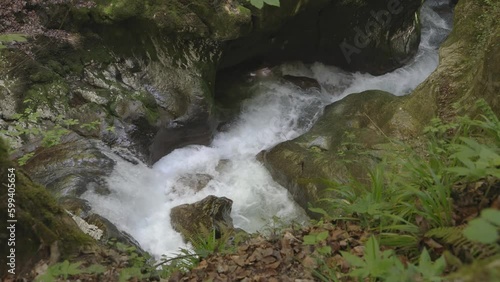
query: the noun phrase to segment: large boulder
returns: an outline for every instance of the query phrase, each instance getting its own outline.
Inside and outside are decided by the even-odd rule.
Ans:
[[[107,156],[92,142],[80,137],[75,134],[72,134],[63,138],[62,143],[48,148],[41,147],[36,150],[34,156],[28,160],[24,167],[29,172],[32,179],[41,184],[51,191],[56,197],[69,196],[80,196],[88,190],[92,190],[96,193],[106,195],[110,193],[105,178],[111,174],[116,162]]]
[[[188,241],[195,241],[205,233],[215,230],[217,238],[225,231],[230,232],[233,228],[232,218],[230,216],[233,201],[225,197],[218,197],[211,195],[202,200],[192,204],[186,204],[175,207],[171,210],[170,216],[172,226],[176,231],[180,232],[184,239]]]
[[[378,162],[386,149],[383,144],[388,142],[387,136],[404,136],[408,138],[415,137],[418,133],[421,125],[419,120],[408,116],[397,107],[404,98],[394,96],[386,92],[373,90],[351,95],[333,104],[326,107],[323,115],[307,133],[293,140],[281,143],[270,150],[262,153],[260,157],[276,181],[288,189],[296,202],[306,210],[310,203],[317,205],[317,201],[324,197],[331,196],[326,189],[330,185],[326,180],[342,183],[349,182],[352,176],[363,182],[368,182],[368,169],[374,164]]]
[[[408,96],[398,97],[379,91],[370,91],[352,95],[327,107],[324,114],[308,133],[296,139],[279,144],[270,150],[262,153],[262,160],[275,179],[289,190],[295,199],[302,207],[307,208],[309,203],[320,206],[319,198],[329,196],[324,179],[342,183],[353,177],[359,181],[369,182],[367,171],[381,159],[395,153],[400,149],[393,140],[402,140],[418,146],[422,139],[422,132],[433,117],[438,117],[447,122],[460,113],[478,114],[473,106],[475,100],[482,98],[486,100],[496,113],[500,111],[500,54],[500,25],[494,23],[500,15],[500,2],[462,1],[457,4],[455,12],[455,28],[440,49],[440,64],[433,74]]]

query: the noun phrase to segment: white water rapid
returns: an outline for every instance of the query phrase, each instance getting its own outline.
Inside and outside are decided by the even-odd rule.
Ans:
[[[111,191],[110,195],[104,196],[88,191],[82,197],[91,203],[93,211],[107,218],[120,229],[132,235],[144,249],[156,256],[175,253],[181,247],[186,247],[178,233],[173,230],[170,224],[170,209],[178,205],[199,201],[209,195],[224,196],[233,200],[232,216],[235,226],[250,232],[260,230],[275,216],[287,220],[303,221],[307,220],[303,210],[292,201],[285,188],[274,182],[266,169],[255,158],[261,150],[268,149],[281,142],[292,139],[304,133],[311,127],[326,105],[342,98],[349,94],[371,89],[385,90],[397,95],[407,94],[419,84],[438,66],[438,47],[451,29],[450,15],[433,11],[444,1],[428,0],[421,10],[422,27],[422,38],[418,53],[413,60],[404,67],[382,76],[345,72],[337,68],[318,63],[308,66],[298,63],[283,64],[280,68],[284,74],[313,77],[321,83],[322,91],[303,91],[292,85],[279,80],[262,82],[257,95],[245,101],[238,119],[224,132],[218,133],[210,146],[188,146],[174,151],[160,160],[151,169],[142,164],[134,165],[116,157],[117,166],[108,180]],[[208,181],[207,186],[197,193],[185,181],[199,176]]]

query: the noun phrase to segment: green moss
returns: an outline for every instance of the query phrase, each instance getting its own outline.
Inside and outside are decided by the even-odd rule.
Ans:
[[[114,0],[112,1],[103,1],[97,2],[98,6],[97,6],[104,14],[108,18],[113,20],[118,21],[137,16],[141,14],[144,10],[145,0]]]
[[[44,84],[35,84],[30,87],[25,93],[24,100],[30,99],[31,102],[24,105],[29,107],[35,111],[39,108],[47,107],[52,111],[57,114],[61,114],[63,110],[68,109],[68,99],[69,87],[65,81],[61,79],[57,79]]]
[[[145,117],[149,124],[151,125],[155,125],[160,117],[160,115],[157,109],[153,109],[145,107],[145,109],[144,107],[146,115]]]
[[[488,4],[484,1],[460,1],[455,9],[454,28],[449,36],[440,48],[440,64],[437,70],[416,90],[403,107],[414,116],[420,118],[422,123],[425,124],[436,115],[447,120],[456,115],[465,113],[471,110],[475,100],[483,98],[491,105],[494,110],[500,111],[500,103],[497,97],[500,90],[496,77],[500,76],[500,71],[498,54],[500,50],[498,43],[500,39],[500,27],[496,22],[500,15],[500,3],[495,1]]]
[[[30,267],[40,259],[45,258],[50,254],[47,252],[51,245],[57,242],[62,258],[68,258],[79,254],[79,250],[84,246],[90,245],[94,244],[92,239],[86,235],[80,232],[74,223],[58,205],[55,200],[46,189],[34,183],[26,176],[24,172],[13,164],[8,158],[7,153],[8,149],[4,142],[0,139],[0,179],[2,183],[7,183],[8,168],[15,169],[16,188],[15,199],[16,207],[15,218],[17,219],[16,228],[16,252],[17,264],[19,265],[18,272],[29,270]],[[5,230],[0,230],[0,244],[3,249],[2,253],[7,253],[7,243],[3,241],[8,237]],[[7,204],[7,189],[0,189],[0,200]],[[7,209],[2,209],[0,213],[2,222],[7,221]],[[5,264],[0,265],[0,272],[6,273]]]

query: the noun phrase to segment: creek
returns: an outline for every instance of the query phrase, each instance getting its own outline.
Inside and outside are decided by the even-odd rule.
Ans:
[[[108,179],[111,194],[104,196],[88,191],[82,197],[91,203],[93,211],[107,218],[120,229],[132,235],[140,244],[142,248],[156,256],[176,253],[180,247],[187,247],[180,235],[172,229],[170,222],[170,209],[179,205],[198,201],[209,195],[224,196],[233,200],[232,218],[235,226],[250,232],[263,230],[272,223],[273,217],[278,217],[285,223],[293,221],[304,224],[308,219],[303,210],[295,204],[285,188],[276,183],[256,157],[259,152],[270,148],[281,142],[295,138],[307,131],[321,114],[324,107],[350,94],[372,89],[384,90],[397,95],[408,94],[431,74],[438,65],[438,48],[451,30],[451,13],[446,1],[428,0],[421,9],[422,35],[418,53],[406,66],[381,76],[346,72],[334,67],[317,63],[310,65],[299,63],[287,63],[278,67],[283,74],[314,78],[321,84],[321,90],[304,90],[279,78],[269,78],[256,82],[256,94],[242,103],[239,116],[222,132],[216,134],[210,146],[194,145],[175,150],[160,160],[151,168],[142,164],[134,165],[116,157],[117,164],[113,173]],[[192,188],[193,184],[206,185],[200,192]]]

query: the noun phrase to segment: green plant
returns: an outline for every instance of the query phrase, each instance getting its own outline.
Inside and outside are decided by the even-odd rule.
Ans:
[[[369,174],[370,178],[370,185],[366,185],[354,179],[345,184],[338,184],[330,181],[332,187],[326,191],[340,196],[337,198],[322,198],[320,201],[328,203],[332,206],[332,209],[339,212],[339,216],[332,216],[333,219],[345,219],[348,215],[348,219],[361,221],[362,226],[367,227],[372,226],[374,221],[379,221],[383,216],[385,211],[389,209],[389,202],[387,198],[388,194],[383,191],[386,187],[383,171],[385,163],[376,166]],[[314,209],[315,212],[324,213],[320,209]]]
[[[103,273],[105,271],[105,267],[101,265],[96,264],[85,268],[81,268],[81,262],[71,263],[67,260],[63,262],[54,264],[55,265],[50,266],[44,274],[36,278],[36,282],[49,282],[56,281],[57,278],[62,278],[67,280],[69,276],[82,274],[86,273],[97,274]]]
[[[280,0],[248,0],[250,3],[252,5],[259,9],[263,8],[264,4],[265,4],[278,7],[280,6]]]
[[[425,238],[432,238],[443,243],[451,246],[455,253],[464,254],[461,256],[469,260],[473,258],[480,259],[486,258],[500,252],[500,246],[493,244],[484,244],[480,242],[476,242],[472,239],[469,239],[463,232],[464,226],[454,226],[450,227],[444,227],[436,228],[432,229],[425,233]]]
[[[218,238],[217,233],[215,229],[209,230],[205,228],[201,228],[199,233],[189,240],[192,245],[192,249],[187,249],[181,248],[178,254],[171,257],[163,256],[159,262],[155,264],[153,268],[156,269],[161,268],[157,271],[160,277],[167,278],[173,273],[177,271],[186,272],[198,265],[201,260],[213,254],[220,253],[222,254],[233,253],[235,250],[234,244],[237,244],[237,240],[238,234],[235,234],[226,228],[220,227],[222,236]]]
[[[33,109],[31,105],[33,102],[30,98],[23,101],[26,106],[25,110],[21,113],[16,114],[12,117],[16,120],[8,130],[4,129],[0,130],[0,134],[14,138],[18,137],[23,139],[36,138],[41,139],[41,145],[44,147],[51,147],[59,144],[62,137],[70,133],[70,127],[78,127],[82,129],[90,130],[97,129],[100,124],[100,121],[95,121],[88,123],[80,123],[80,121],[76,119],[69,119],[61,115],[56,116],[48,126],[46,122],[41,116],[40,112]],[[36,154],[33,152],[22,155],[18,160],[19,165],[23,166]],[[115,129],[113,128],[108,128],[109,132]]]
[[[457,206],[453,204],[452,191],[455,199],[464,185],[485,185],[487,192],[481,192],[482,197],[491,197],[492,187],[497,186],[500,178],[500,120],[482,99],[476,103],[476,110],[482,114],[473,119],[467,116],[457,117],[453,122],[445,122],[439,119],[433,119],[431,125],[425,129],[426,141],[423,146],[414,148],[393,140],[388,140],[393,145],[397,145],[398,155],[389,154],[370,170],[368,181],[352,179],[346,182],[321,181],[330,187],[328,196],[320,200],[326,208],[310,207],[311,211],[321,214],[325,220],[355,221],[363,228],[377,234],[380,242],[371,237],[366,244],[363,257],[359,257],[343,252],[342,256],[354,266],[348,275],[360,279],[368,279],[372,281],[439,281],[444,268],[444,257],[432,263],[428,251],[420,249],[423,242],[433,251],[446,256],[454,270],[462,268],[462,261],[471,262],[479,259],[483,260],[496,256],[500,253],[499,237],[500,223],[500,211],[488,209],[483,211],[480,217],[471,221],[463,233],[463,227],[454,226]],[[320,267],[316,272],[316,276],[325,281],[338,279],[340,273],[320,261]],[[306,244],[322,245],[316,234],[305,238]],[[406,267],[397,258],[396,254],[403,256],[409,260]],[[378,242],[384,246],[394,248],[390,250],[380,250]]]
[[[119,282],[127,281],[131,278],[136,278],[140,279],[150,277],[155,271],[153,264],[154,262],[151,255],[148,253],[138,250],[136,246],[125,244],[112,239],[109,243],[113,248],[119,251],[127,256],[128,267],[120,270],[119,275]]]
[[[468,226],[464,229],[463,234],[470,240],[475,241],[486,244],[492,244],[496,242],[500,239],[499,230],[500,232],[500,211],[493,209],[484,209],[481,213],[480,217],[476,218],[469,222]]]
[[[341,252],[343,257],[347,260],[353,269],[348,274],[349,276],[361,279],[368,279],[371,281],[419,281],[420,278],[424,281],[441,281],[440,275],[444,272],[446,264],[443,256],[433,263],[428,252],[425,248],[421,253],[418,265],[409,263],[406,268],[396,255],[393,250],[387,250],[381,251],[378,242],[373,236],[369,238],[364,247],[364,255],[362,258],[351,254],[347,252]]]
[[[453,144],[450,149],[455,152],[449,157],[459,161],[459,165],[447,169],[448,171],[453,172],[457,175],[465,177],[466,180],[473,181],[489,176],[500,178],[500,156],[495,149],[498,149],[487,145],[479,143],[472,138],[464,137],[459,138],[463,142],[460,144]]]
[[[6,48],[6,44],[13,42],[26,42],[27,40],[26,35],[22,34],[0,34],[0,50]]]
[[[352,269],[348,275],[352,277],[363,278],[371,277],[373,281],[377,278],[383,278],[389,275],[396,262],[394,259],[394,254],[392,250],[381,251],[377,241],[372,235],[365,245],[365,249],[363,258],[353,255],[348,252],[341,252],[342,255],[347,262],[351,265]]]
[[[30,152],[30,153],[25,154],[18,159],[18,163],[20,166],[24,166],[35,154],[34,152]]]
[[[320,241],[321,242],[328,238],[328,231],[322,231],[324,232],[314,233],[310,234],[303,237],[303,244],[306,245],[312,245],[316,246],[316,251],[321,255],[330,255],[332,251],[331,246],[326,245],[320,245]]]

